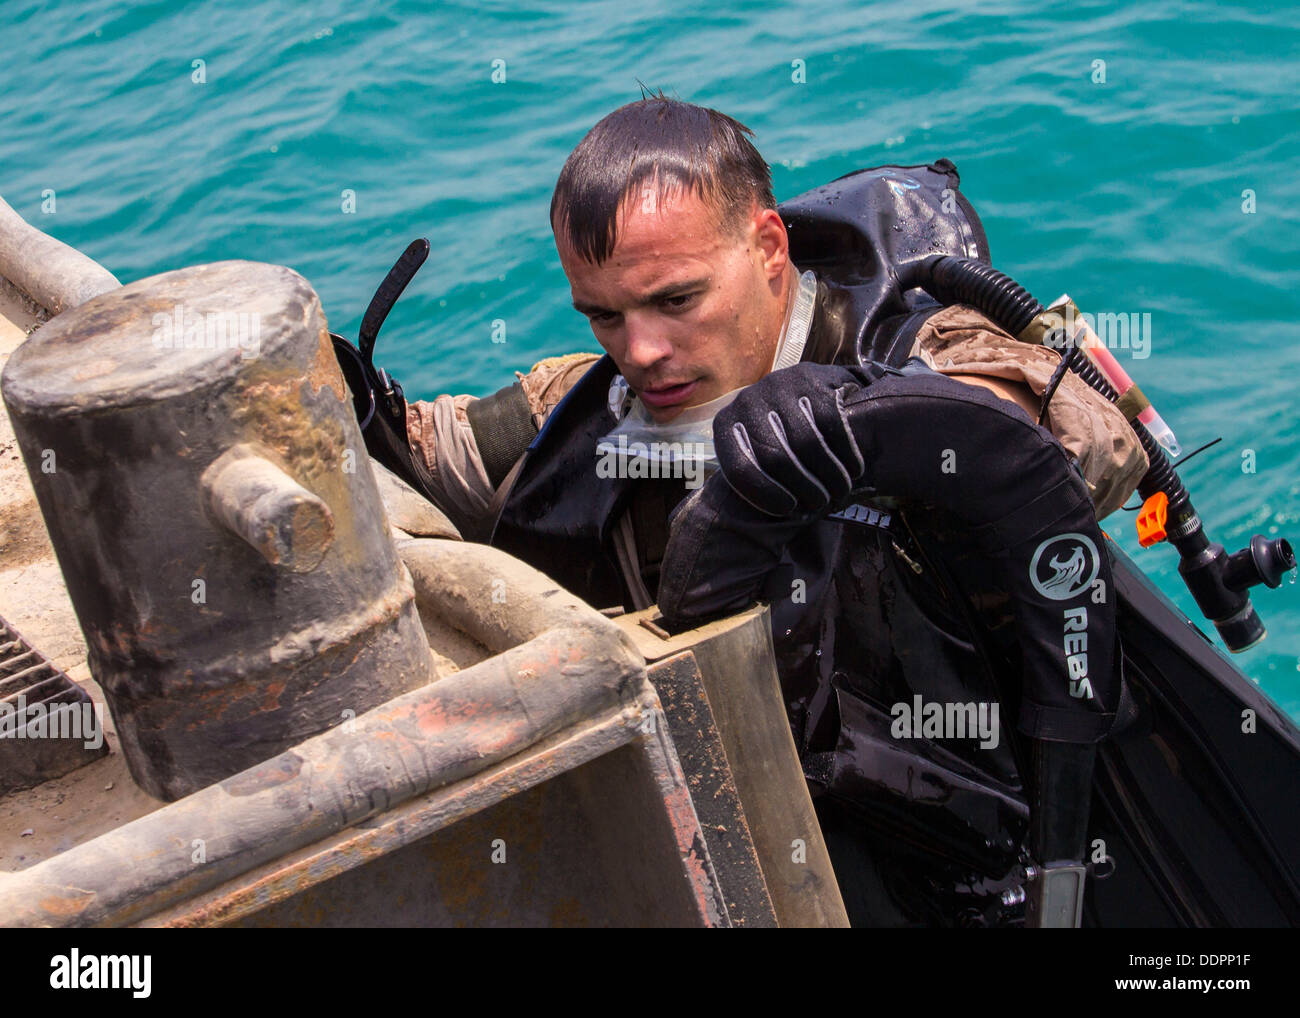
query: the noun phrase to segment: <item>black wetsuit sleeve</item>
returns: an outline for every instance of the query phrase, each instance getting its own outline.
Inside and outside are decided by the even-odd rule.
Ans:
[[[1036,425],[1017,407],[985,390],[927,371],[870,378],[857,369],[829,369],[844,371],[843,416],[863,457],[864,472],[854,483],[854,495],[887,495],[923,508],[911,518],[924,520],[924,506],[958,522],[972,549],[986,559],[1012,597],[1023,660],[1021,730],[1034,738],[1087,743],[1102,738],[1112,725],[1119,692],[1118,643],[1109,561],[1085,482],[1053,435]],[[758,594],[792,536],[819,519],[825,510],[779,517],[762,514],[728,486],[729,473],[714,477],[675,512],[658,600],[664,616],[676,624],[746,607]],[[725,472],[729,455],[727,428],[715,426],[715,440]]]

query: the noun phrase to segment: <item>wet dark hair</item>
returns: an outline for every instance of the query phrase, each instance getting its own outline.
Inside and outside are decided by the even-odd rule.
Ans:
[[[554,189],[550,211],[552,225],[583,259],[600,265],[610,256],[617,241],[617,214],[623,202],[651,186],[660,201],[671,193],[693,191],[717,214],[720,227],[738,232],[756,200],[761,208],[776,208],[768,165],[749,139],[754,133],[743,124],[718,111],[666,97],[660,92],[616,109],[594,126],[569,156]]]

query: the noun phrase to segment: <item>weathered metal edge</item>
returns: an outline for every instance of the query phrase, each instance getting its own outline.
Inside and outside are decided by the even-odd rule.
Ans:
[[[54,316],[121,285],[113,274],[88,256],[28,223],[0,197],[0,276],[6,279],[22,294]]]

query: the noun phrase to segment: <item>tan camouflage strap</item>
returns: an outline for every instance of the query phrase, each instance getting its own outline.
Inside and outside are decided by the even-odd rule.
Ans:
[[[1127,420],[1131,423],[1146,409],[1152,405],[1137,384],[1133,384],[1130,388],[1123,393],[1115,402],[1116,407],[1123,413]]]

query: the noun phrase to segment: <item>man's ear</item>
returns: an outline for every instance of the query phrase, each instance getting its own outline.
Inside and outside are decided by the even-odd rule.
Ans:
[[[789,262],[789,246],[788,235],[783,221],[779,213],[773,209],[761,209],[754,214],[753,225],[755,243],[762,255],[764,272],[770,280],[781,276]]]

